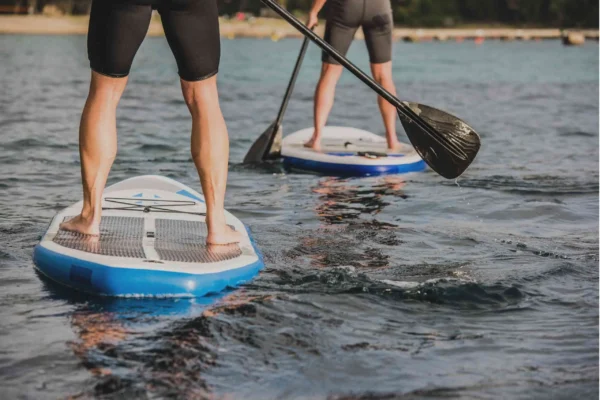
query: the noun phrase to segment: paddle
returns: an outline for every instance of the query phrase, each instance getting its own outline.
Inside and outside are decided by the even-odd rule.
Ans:
[[[307,36],[304,40],[289,83],[286,91],[276,119],[258,139],[253,144],[243,160],[244,163],[258,163],[270,159],[274,159],[279,157],[281,149],[282,133],[282,120],[294,88],[297,77],[305,54],[309,43],[309,39]]]
[[[382,97],[396,107],[399,117],[408,137],[415,149],[433,170],[445,178],[452,179],[461,175],[474,159],[480,147],[480,139],[478,134],[468,125],[457,117],[432,107],[416,103],[402,101],[390,93],[308,28],[290,13],[273,0],[260,0],[307,37]]]

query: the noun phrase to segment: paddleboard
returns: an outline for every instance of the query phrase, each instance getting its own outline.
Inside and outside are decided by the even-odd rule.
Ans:
[[[303,146],[312,136],[313,128],[309,128],[298,131],[283,138],[281,154],[284,166],[289,169],[307,171],[323,174],[342,176],[365,176],[387,174],[397,174],[422,171],[426,169],[426,164],[410,145],[404,144],[400,152],[392,152],[387,149],[387,143],[385,138],[364,130],[347,127],[329,126],[324,128],[322,136],[321,151],[317,151]]]
[[[189,187],[169,178],[149,175],[131,178],[115,184],[105,189],[102,200],[103,211],[99,238],[58,229],[61,223],[79,214],[83,205],[83,200],[59,212],[52,220],[47,231],[34,250],[34,263],[39,272],[54,281],[71,288],[90,293],[109,296],[197,297],[219,292],[227,287],[234,287],[253,278],[264,265],[261,256],[244,224],[226,210],[226,223],[244,235],[240,244],[206,247],[207,229],[205,219],[206,206],[202,195]]]

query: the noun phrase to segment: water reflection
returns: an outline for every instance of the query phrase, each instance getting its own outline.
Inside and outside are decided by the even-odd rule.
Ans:
[[[408,197],[403,190],[406,184],[405,178],[401,176],[387,176],[378,179],[371,184],[365,184],[360,180],[329,177],[318,180],[317,185],[311,188],[312,192],[319,194],[319,203],[315,209],[318,218],[326,225],[341,224],[346,224],[361,217],[361,215],[377,215],[389,204],[388,200],[392,198],[407,199]]]
[[[346,266],[368,270],[388,268],[392,262],[387,250],[391,246],[396,246],[402,243],[397,234],[400,227],[391,223],[378,221],[375,217],[394,201],[407,199],[409,195],[405,194],[406,178],[402,176],[387,176],[373,179],[347,179],[330,177],[319,179],[315,186],[311,187],[312,192],[318,194],[317,203],[314,208],[315,213],[322,226],[306,235],[298,235],[298,245],[286,254],[294,258],[304,258],[310,261],[310,268],[326,268]]]
[[[202,399],[210,397],[211,390],[202,377],[202,371],[215,365],[218,353],[211,328],[212,320],[224,316],[245,316],[253,314],[254,302],[269,301],[271,296],[250,295],[242,289],[199,298],[164,299],[156,298],[112,298],[89,295],[64,288],[40,276],[51,299],[67,302],[75,307],[68,320],[77,338],[68,344],[82,364],[97,380],[90,393],[77,393],[75,397],[91,395],[110,395],[136,396],[142,393],[153,393],[160,396],[176,395],[192,399]]]

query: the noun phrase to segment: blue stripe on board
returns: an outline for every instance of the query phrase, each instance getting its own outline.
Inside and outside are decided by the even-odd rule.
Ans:
[[[389,174],[397,174],[424,171],[428,165],[422,160],[411,163],[388,165],[359,165],[331,163],[302,159],[294,157],[283,156],[283,163],[284,167],[294,169],[314,172],[325,175],[344,176],[367,176]]]
[[[357,156],[357,153],[355,152],[328,152],[324,154],[335,156],[347,157],[350,156]],[[406,155],[402,154],[389,154],[385,157],[403,157]]]
[[[235,287],[252,279],[264,266],[263,261],[259,254],[259,260],[249,265],[217,273],[201,274],[196,274],[167,271],[112,267],[58,253],[37,244],[34,250],[34,262],[38,270],[53,281],[84,292],[101,295],[116,296],[175,296],[198,297],[204,296],[210,293],[217,293],[228,287]]]

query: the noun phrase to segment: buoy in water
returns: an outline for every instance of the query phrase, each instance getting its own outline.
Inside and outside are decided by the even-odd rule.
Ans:
[[[283,36],[280,32],[276,31],[274,31],[271,35],[271,40],[274,42],[276,42],[280,40]]]
[[[576,32],[568,32],[562,36],[562,40],[564,45],[569,46],[574,46],[583,45],[585,42],[585,37],[582,33]]]
[[[416,43],[420,41],[420,37],[416,35],[408,35],[410,36],[405,36],[403,39],[404,42],[411,43]]]

